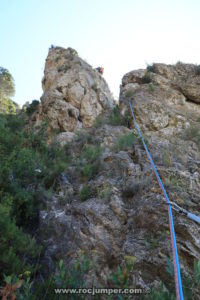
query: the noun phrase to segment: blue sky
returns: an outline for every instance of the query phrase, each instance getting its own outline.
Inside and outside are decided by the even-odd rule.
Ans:
[[[200,27],[200,1],[196,0],[181,1],[175,0],[77,0],[3,0],[0,3],[0,65],[8,69],[14,77],[16,86],[16,96],[12,99],[20,104],[40,98],[42,94],[41,81],[43,74],[45,61],[50,45],[52,44],[64,47],[71,47],[77,50],[80,56],[94,67],[101,65],[105,68],[104,76],[108,83],[113,94],[118,98],[120,81],[125,73],[138,68],[144,68],[148,64],[155,62],[174,63],[180,61],[200,64],[200,41],[199,37]]]

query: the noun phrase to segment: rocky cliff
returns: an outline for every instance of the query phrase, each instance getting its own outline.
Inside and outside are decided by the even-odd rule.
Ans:
[[[92,68],[89,64],[79,57],[77,52],[71,48],[66,49],[59,47],[51,47],[49,51],[45,66],[44,77],[42,81],[42,85],[44,93],[41,98],[41,104],[37,112],[33,115],[33,120],[37,125],[41,123],[42,120],[46,120],[49,122],[50,130],[56,130],[60,132],[73,132],[78,129],[91,127],[99,114],[113,107],[114,101],[106,82],[97,70]],[[62,134],[61,137],[71,137],[71,134]]]
[[[40,212],[40,234],[45,243],[46,249],[43,262],[48,272],[54,270],[57,262],[62,258],[70,265],[79,257],[80,251],[88,256],[95,266],[85,277],[86,286],[113,287],[114,283],[111,279],[111,275],[131,261],[134,265],[129,277],[129,286],[140,288],[156,288],[161,281],[168,290],[174,285],[173,279],[166,270],[166,257],[170,258],[171,250],[168,217],[168,209],[142,144],[132,123],[127,103],[131,99],[138,123],[147,140],[148,146],[171,200],[183,208],[198,215],[200,210],[200,199],[199,195],[200,181],[200,93],[198,68],[193,65],[178,64],[174,66],[155,64],[146,70],[133,71],[125,75],[122,80],[119,108],[115,107],[113,111],[107,109],[113,107],[113,101],[106,83],[99,74],[79,58],[74,50],[57,48],[50,50],[46,63],[43,85],[44,92],[39,110],[35,119],[48,118],[52,128],[72,132],[78,128],[84,128],[65,147],[70,162],[69,166],[60,176],[54,194],[46,202],[46,208]],[[193,275],[193,259],[200,260],[200,225],[174,211],[174,220],[180,263],[186,278]],[[196,286],[193,292],[194,299],[200,299]],[[96,118],[104,110],[103,116]]]

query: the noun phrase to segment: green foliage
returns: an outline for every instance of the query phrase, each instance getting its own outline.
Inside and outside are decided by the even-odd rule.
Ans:
[[[16,226],[15,222],[11,219],[9,215],[10,205],[7,200],[7,203],[0,204],[0,274],[9,274],[13,273],[18,274],[25,271],[29,270],[30,271],[34,269],[30,264],[30,260],[36,258],[41,250],[36,243],[34,239],[32,239],[19,228]]]
[[[170,152],[166,150],[164,150],[162,154],[162,162],[164,166],[168,167],[172,166],[172,158]]]
[[[86,144],[83,149],[81,156],[81,159],[86,160],[88,161],[86,162],[91,162],[91,163],[98,159],[102,153],[102,148],[100,146],[96,145],[90,145]]]
[[[6,298],[7,300],[6,293],[9,298],[10,299],[15,299],[22,300],[33,299],[31,290],[33,283],[34,282],[31,282],[29,275],[27,275],[25,274],[30,272],[25,272],[24,274],[25,278],[22,279],[21,276],[17,276],[13,274],[8,276],[4,276],[4,281],[6,285],[4,288],[2,292],[2,293]],[[7,294],[7,292],[3,292],[7,290],[9,290],[9,294]]]
[[[77,141],[80,145],[82,147],[86,144],[92,143],[93,140],[93,136],[87,132],[84,131],[84,130],[80,130],[76,132],[75,141]]]
[[[130,89],[126,91],[125,96],[125,97],[129,99],[130,97],[131,99],[134,94],[134,91]]]
[[[112,192],[112,188],[106,184],[104,184],[102,188],[98,188],[97,190],[97,194],[98,198],[106,199],[110,199]]]
[[[84,187],[80,190],[79,195],[81,201],[84,201],[88,199],[89,197],[90,199],[91,193],[92,195],[91,189],[88,185],[84,185]]]
[[[124,126],[128,127],[129,125],[130,120],[130,116],[129,116],[128,112],[123,116],[121,115],[120,110],[118,105],[116,105],[110,112],[108,116],[98,116],[95,122],[94,127],[96,128],[101,127],[106,124],[114,126]]]
[[[130,286],[131,282],[131,274],[133,269],[134,261],[131,259],[127,259],[129,260],[126,260],[124,265],[123,267],[119,266],[118,265],[117,270],[115,273],[111,274],[110,279],[111,282],[114,287],[123,288],[127,288]]]
[[[137,138],[136,137],[134,133],[129,133],[131,134],[124,135],[120,137],[116,144],[114,148],[117,151],[126,150],[131,148],[134,144],[135,143]]]
[[[31,104],[27,107],[26,112],[29,116],[33,114],[37,108],[40,102],[37,100],[33,100]]]
[[[0,67],[0,99],[4,97],[6,97],[13,96],[15,92],[14,80],[12,76],[8,70],[2,67]]]
[[[187,187],[187,186],[183,180],[174,175],[170,175],[165,178],[165,184],[168,188],[173,189],[177,191],[181,191],[182,189],[186,189]]]
[[[190,276],[186,275],[183,269],[181,267],[180,273],[181,271],[182,285],[183,289],[184,299],[189,300],[195,299],[194,298],[194,296],[199,294],[200,290],[200,260],[198,261],[194,260],[194,271],[192,276]],[[174,280],[173,281],[173,285],[171,282],[169,285],[169,291],[165,288],[163,283],[162,282],[158,288],[153,288],[151,294],[147,295],[149,296],[144,299],[148,299],[155,300],[153,299],[160,300],[164,299],[167,300],[174,300],[176,299],[175,292]],[[172,279],[174,279],[174,269],[172,258],[170,259],[166,257],[166,270],[169,274]]]
[[[196,120],[196,122],[200,122],[200,118],[199,116]]]
[[[200,75],[200,65],[196,65],[195,72],[197,76]]]
[[[195,260],[194,261],[194,284],[198,287],[200,288],[200,259],[199,261]]]
[[[80,156],[77,160],[77,162],[76,162],[79,173],[84,177],[88,179],[91,179],[96,173],[97,175],[100,165],[100,159],[102,152],[103,149],[100,146],[96,145],[91,145],[85,144],[83,148],[82,152]]]
[[[164,234],[166,233],[157,234],[150,232],[147,236],[146,234],[145,241],[146,245],[151,247],[153,249],[157,248],[162,240],[164,240],[166,235]]]
[[[148,87],[150,93],[154,93],[155,91],[155,87],[151,82]]]
[[[52,188],[56,189],[60,174],[69,164],[70,158],[65,154],[65,149],[61,148],[56,144],[52,144],[48,146],[46,145],[47,135],[46,131],[47,125],[45,122],[35,131],[29,131],[25,130],[26,114],[18,114],[16,115],[0,115],[0,224],[0,274],[5,273],[6,275],[26,270],[31,270],[33,267],[35,256],[38,252],[39,248],[34,241],[24,232],[33,232],[38,226],[39,209],[43,206],[47,188]]]
[[[11,99],[3,97],[4,98],[0,98],[0,113],[9,114],[15,114],[16,112],[16,107],[17,107],[16,105]]]
[[[151,72],[155,73],[155,64],[150,64],[152,65],[147,65],[147,72]]]
[[[176,296],[169,291],[165,288],[163,283],[162,282],[158,288],[152,288],[150,295],[149,293],[148,296],[144,299],[153,300],[176,300]]]
[[[63,64],[62,66],[58,67],[57,71],[60,73],[60,72],[64,72],[65,73],[69,70],[71,69],[71,65],[67,64]]]
[[[185,131],[183,135],[183,138],[187,140],[190,140],[194,142],[199,146],[200,146],[200,133],[199,126],[198,124],[196,125],[192,125],[188,128]]]
[[[58,265],[58,274],[54,275],[54,279],[56,284],[58,287],[75,288],[79,287],[80,288],[84,286],[84,279],[83,277],[86,272],[90,269],[91,265],[90,261],[85,255],[81,255],[70,268],[65,265],[63,260],[60,260],[59,264]]]
[[[84,275],[88,274],[92,267],[93,267],[93,263],[88,259],[84,253],[80,254],[75,262],[69,266],[61,259],[58,264],[56,272],[46,280],[43,284],[39,284],[36,286],[36,290],[34,294],[35,297],[34,300],[41,299],[45,298],[51,300],[63,299],[67,299],[65,294],[55,293],[55,289],[64,288],[68,289],[69,288],[84,288],[85,286]],[[71,294],[69,298],[73,300],[78,299],[85,299],[85,295],[81,295]]]
[[[110,275],[110,276],[108,279],[109,286],[112,288],[120,288],[124,289],[128,288],[132,288],[133,281],[132,278],[132,272],[135,259],[135,257],[131,256],[125,256],[125,260],[122,266],[118,266],[116,271]],[[130,299],[130,297],[124,295],[118,294],[116,298],[111,295],[109,299],[117,299],[121,300]]]
[[[142,78],[142,83],[145,84],[151,83],[151,79],[150,72],[147,71],[143,77]]]

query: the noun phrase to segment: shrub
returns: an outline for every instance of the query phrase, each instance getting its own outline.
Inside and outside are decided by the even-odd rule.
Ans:
[[[98,188],[97,190],[97,194],[98,198],[106,199],[110,199],[112,192],[112,188],[106,184],[104,184],[102,188]]]
[[[145,242],[147,246],[149,246],[154,249],[159,247],[160,242],[164,240],[166,236],[165,232],[164,232],[160,234],[156,234],[152,232],[149,233],[149,234],[145,236]]]
[[[118,151],[130,149],[134,144],[137,138],[136,137],[134,133],[132,133],[125,135],[121,136],[114,147],[114,150]]]
[[[71,65],[67,64],[65,64],[63,65],[59,67],[58,67],[57,71],[60,72],[64,72],[65,73],[69,70],[71,69]]]
[[[94,162],[96,160],[101,156],[102,152],[102,148],[100,146],[96,145],[91,145],[85,144],[85,147],[84,145],[83,150],[81,155],[81,159],[84,159],[88,161],[86,162]]]
[[[40,102],[37,100],[33,100],[31,104],[27,107],[26,112],[30,117],[36,110]]]
[[[83,201],[87,200],[89,197],[90,199],[91,193],[92,195],[90,187],[87,185],[86,185],[80,190],[79,194],[80,200]]]
[[[27,270],[31,271],[33,268],[30,264],[30,259],[36,258],[41,250],[41,248],[37,246],[35,240],[30,238],[29,235],[25,234],[22,230],[17,227],[14,221],[10,219],[9,212],[9,208],[2,204],[0,204],[0,264],[0,277],[3,273],[7,275],[13,273],[18,274],[23,272]]]
[[[66,155],[65,150],[54,144],[47,146],[46,141],[47,137],[46,130],[46,122],[35,131],[25,130],[24,125],[26,121],[26,114],[19,114],[17,115],[0,115],[0,219],[2,232],[0,232],[0,265],[4,269],[0,271],[1,275],[3,270],[6,274],[10,274],[18,272],[20,268],[23,270],[30,265],[30,270],[34,264],[33,253],[37,254],[38,245],[35,249],[32,243],[30,237],[23,232],[34,232],[38,225],[39,209],[44,203],[46,192],[45,187],[51,188],[53,186],[56,190],[58,179],[61,173],[68,165],[70,158]]]
[[[92,143],[93,139],[93,136],[87,132],[86,132],[82,130],[80,132],[80,129],[77,133],[76,131],[75,141],[79,143],[82,148],[85,144],[87,144]]]
[[[146,84],[151,83],[151,79],[150,72],[147,71],[144,76],[143,76],[141,80],[143,84]]]
[[[78,170],[79,174],[86,178],[90,180],[94,175],[98,173],[100,165],[100,158],[103,149],[100,146],[92,145],[85,144],[82,151],[81,155],[78,158],[76,162],[76,166]]]
[[[151,82],[148,87],[150,93],[154,93],[155,91],[155,87]]]
[[[172,157],[169,151],[165,150],[164,150],[162,154],[162,161],[164,166],[168,167],[172,166]]]
[[[194,260],[194,265],[193,274],[191,277],[185,274],[184,270],[181,268],[180,270],[182,279],[182,283],[184,298],[188,300],[190,300],[194,299],[194,296],[199,294],[200,290],[200,260],[198,261]],[[175,300],[176,298],[175,294],[174,283],[173,284],[169,283],[169,291],[165,288],[163,283],[161,283],[159,288],[153,288],[150,295],[149,293],[148,297],[145,297],[145,299],[155,300],[153,299],[159,300],[163,299],[170,300]],[[172,279],[173,277],[174,279],[174,269],[173,265],[172,258],[170,260],[167,256],[166,261],[166,270]]]
[[[181,191],[183,186],[184,186],[179,178],[175,176],[169,176],[167,177],[166,177],[165,181],[165,185],[170,188],[173,189],[178,190],[176,191]]]
[[[98,128],[106,124],[114,126],[124,126],[129,127],[130,120],[130,116],[129,116],[128,112],[123,116],[121,115],[120,110],[118,105],[116,105],[110,112],[106,117],[101,115],[97,117],[97,118],[94,125],[95,128]]]
[[[122,266],[118,266],[116,272],[112,273],[109,279],[110,286],[118,288],[127,288],[131,286],[132,284],[131,272],[132,273],[135,257],[130,256],[126,256],[125,258],[124,265]],[[124,297],[123,299],[125,299]]]
[[[25,279],[20,276],[13,275],[13,274],[8,276],[4,276],[4,280],[6,284],[5,287],[4,286],[0,292],[1,296],[2,294],[3,299],[21,299],[19,300],[33,299],[31,293],[31,288],[33,284],[34,283],[30,281],[30,277],[27,277],[26,272],[25,273],[26,278]]]
[[[200,134],[199,125],[191,125],[190,127],[186,129],[183,135],[183,138],[187,140],[190,140],[194,142],[199,146],[200,146]]]
[[[97,162],[92,163],[94,164],[89,163],[84,166],[81,170],[81,175],[87,179],[89,180],[93,178],[92,177],[96,174],[97,174],[99,166],[99,163]]]
[[[142,178],[133,180],[135,181],[131,180],[125,180],[125,182],[123,186],[123,195],[126,197],[132,197],[138,193],[145,190],[144,189],[148,186],[149,186],[150,181],[149,178],[145,178],[146,177]]]
[[[11,114],[15,114],[16,112],[17,105],[10,99],[8,98],[3,97],[5,98],[0,99],[0,113]]]
[[[0,67],[0,98],[6,97],[13,96],[15,92],[15,89],[14,80],[12,76],[8,70],[2,67]]]
[[[125,94],[125,98],[130,98],[134,95],[134,91],[130,89],[128,90],[127,90]]]
[[[196,122],[200,122],[200,118],[199,116],[196,120]]]
[[[147,65],[147,72],[151,72],[155,73],[155,64],[150,64],[152,65]]]
[[[198,77],[200,74],[200,65],[197,65],[195,68],[195,72]]]

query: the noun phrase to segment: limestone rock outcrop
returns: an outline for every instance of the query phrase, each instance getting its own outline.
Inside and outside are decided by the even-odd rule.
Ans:
[[[73,132],[78,129],[91,127],[95,121],[96,117],[104,111],[113,107],[114,101],[108,86],[106,82],[102,76],[86,62],[80,58],[75,50],[71,48],[66,49],[59,47],[54,47],[49,49],[49,52],[46,61],[42,85],[44,93],[41,98],[41,103],[37,111],[33,116],[33,120],[38,124],[45,119],[49,121],[50,129],[62,132]]]
[[[57,261],[62,258],[70,263],[77,259],[80,251],[84,252],[94,263],[95,268],[85,275],[85,284],[89,287],[114,287],[110,279],[112,274],[118,272],[118,266],[125,267],[127,257],[135,262],[130,277],[130,286],[136,288],[155,288],[162,281],[167,289],[174,289],[174,280],[166,270],[166,258],[170,258],[171,250],[168,216],[168,208],[145,151],[132,122],[127,122],[128,126],[121,126],[120,121],[115,119],[115,126],[108,123],[101,124],[96,128],[89,128],[76,138],[67,135],[67,139],[71,140],[67,149],[69,157],[72,157],[72,163],[60,176],[58,189],[51,199],[47,201],[47,209],[40,212],[41,236],[44,236],[46,250],[44,255],[46,270],[54,269]],[[181,77],[184,75],[195,84],[197,78],[195,66],[186,65],[170,66],[155,64],[153,71],[141,70],[131,72],[125,75],[122,81],[119,104],[121,115],[129,116],[128,100],[131,100],[138,123],[148,143],[148,146],[171,201],[194,214],[199,215],[200,207],[200,198],[199,194],[200,184],[200,108],[198,96],[188,98],[185,92]],[[177,211],[173,211],[174,221],[180,264],[186,277],[192,276],[194,259],[200,260],[200,226]],[[91,157],[96,153],[101,153],[94,163],[90,161]],[[200,299],[198,290],[192,291],[195,300]],[[75,109],[73,113],[78,115],[79,106],[74,104]],[[51,88],[51,82],[43,83]],[[138,299],[138,295],[134,297],[130,299]],[[84,157],[85,148],[88,151]],[[89,171],[94,172],[91,177]],[[98,152],[100,147],[103,152]],[[196,79],[192,81],[193,75]]]

